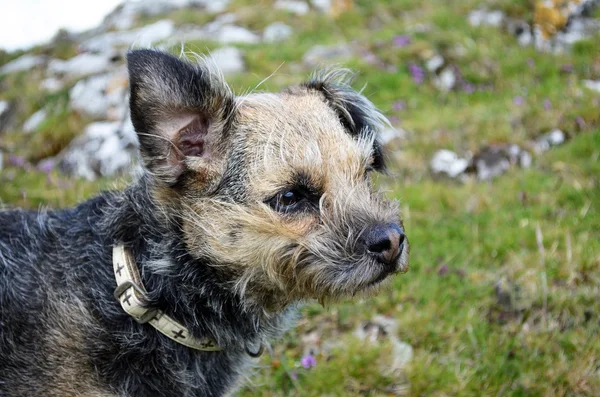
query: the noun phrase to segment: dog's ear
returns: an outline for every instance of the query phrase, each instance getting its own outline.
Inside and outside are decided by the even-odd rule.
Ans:
[[[219,72],[203,63],[196,65],[179,59],[172,55],[154,50],[137,50],[129,53],[127,57],[131,95],[130,100],[131,118],[139,139],[142,159],[149,172],[159,180],[170,185],[176,183],[180,175],[192,164],[195,170],[216,162],[223,156],[222,137],[234,108],[234,95]]]
[[[379,140],[379,135],[385,126],[389,126],[389,121],[366,97],[352,88],[351,83],[354,76],[348,69],[329,69],[314,72],[310,80],[302,84],[306,89],[318,91],[323,95],[326,102],[334,109],[347,132],[355,138],[363,136],[374,136],[373,151],[373,168],[378,171],[385,171],[386,167],[384,157],[383,148]]]

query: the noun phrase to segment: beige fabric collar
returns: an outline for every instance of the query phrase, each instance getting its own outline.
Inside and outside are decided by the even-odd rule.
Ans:
[[[197,339],[192,336],[187,328],[158,309],[147,306],[147,292],[144,287],[138,270],[133,259],[130,254],[123,245],[118,245],[113,247],[113,268],[117,286],[114,293],[115,298],[119,301],[124,311],[130,315],[140,323],[148,323],[163,334],[176,342],[191,348],[204,351],[219,351],[220,349],[214,340],[210,338]]]

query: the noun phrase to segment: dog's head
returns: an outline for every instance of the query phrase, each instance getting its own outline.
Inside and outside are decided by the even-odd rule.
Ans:
[[[366,98],[349,87],[342,71],[316,74],[310,81],[277,94],[263,93],[236,97],[217,70],[206,61],[192,64],[165,53],[151,50],[138,50],[128,55],[131,90],[131,117],[139,137],[142,159],[151,177],[156,201],[178,219],[188,252],[225,274],[240,295],[249,299],[285,304],[306,298],[335,299],[373,290],[390,275],[408,270],[409,249],[396,202],[385,199],[372,189],[371,173],[383,170],[384,161],[378,135],[386,120]]]

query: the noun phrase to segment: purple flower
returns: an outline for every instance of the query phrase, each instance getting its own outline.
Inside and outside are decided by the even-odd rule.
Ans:
[[[449,269],[448,265],[447,264],[443,264],[438,270],[438,274],[439,276],[443,276],[447,274]]]
[[[397,112],[406,110],[407,109],[407,105],[406,101],[402,100],[399,100],[392,103],[392,110]]]
[[[522,96],[518,96],[514,98],[513,97],[513,102],[516,106],[520,106],[524,105],[525,101],[523,97]]]
[[[45,173],[49,173],[54,169],[55,165],[55,163],[53,159],[45,159],[40,161],[37,165],[38,170]]]
[[[408,67],[410,73],[413,80],[416,84],[421,84],[424,82],[425,74],[424,69],[416,64],[412,63],[410,63]]]
[[[13,165],[18,167],[22,167],[25,165],[26,161],[24,157],[15,155],[11,155],[9,158],[9,163]]]
[[[473,84],[469,83],[466,83],[463,87],[463,91],[468,94],[473,94],[471,93],[475,92],[475,88]]]
[[[577,116],[575,119],[575,121],[580,129],[584,129],[586,127],[586,123],[584,119],[580,116]]]
[[[549,99],[545,99],[543,102],[543,106],[546,111],[550,110],[552,109],[552,105],[550,100]]]
[[[291,371],[290,376],[290,378],[294,381],[296,381],[298,378],[298,372],[296,371]]]
[[[400,35],[393,38],[393,45],[399,48],[405,47],[411,44],[412,41],[410,37],[406,35]]]
[[[308,369],[316,366],[317,364],[316,358],[311,354],[309,354],[301,358],[301,365],[306,369]]]

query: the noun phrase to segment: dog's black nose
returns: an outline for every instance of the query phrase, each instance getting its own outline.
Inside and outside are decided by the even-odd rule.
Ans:
[[[402,252],[405,238],[405,235],[401,227],[396,224],[391,223],[387,224],[382,224],[371,226],[365,233],[365,241],[368,252],[376,256],[379,261],[388,264],[394,263],[399,257]]]

